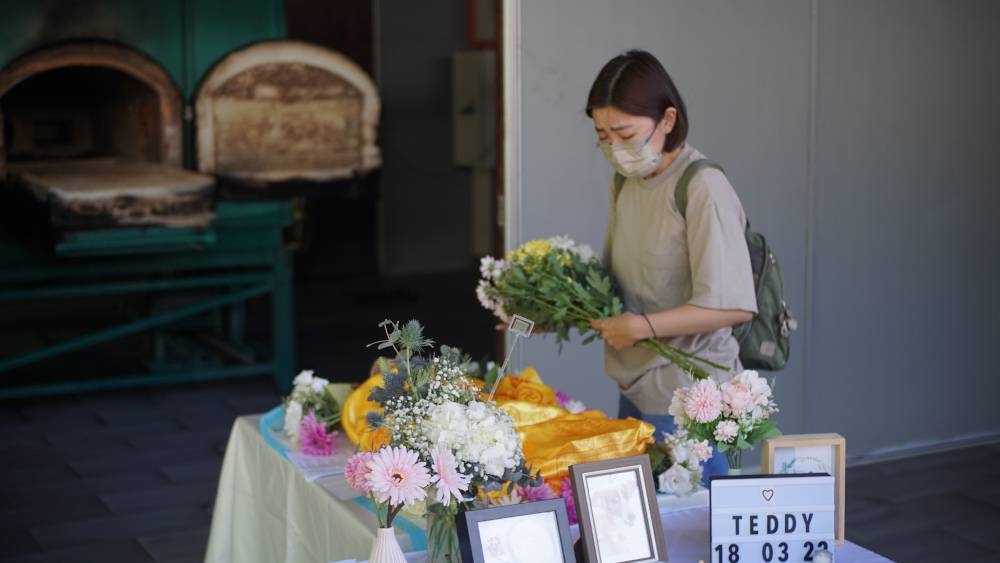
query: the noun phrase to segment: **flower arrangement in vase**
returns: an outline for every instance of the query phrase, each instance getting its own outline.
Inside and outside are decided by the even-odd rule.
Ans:
[[[423,336],[423,328],[416,320],[403,324],[387,320],[380,324],[387,338],[376,343],[380,349],[393,349],[396,357],[391,361],[381,359],[379,368],[384,378],[384,384],[373,388],[369,398],[382,408],[368,413],[368,425],[384,434],[384,442],[371,451],[361,451],[349,460],[345,468],[345,478],[352,487],[371,497],[376,506],[380,527],[388,528],[403,507],[422,501],[427,501],[429,555],[434,562],[459,555],[453,519],[458,510],[470,508],[507,487],[537,485],[524,463],[520,438],[509,415],[482,396],[482,381],[471,377],[476,368],[458,349],[442,346],[438,354],[428,354],[434,342]]]
[[[699,380],[689,386],[675,390],[668,412],[673,416],[677,426],[684,429],[692,439],[708,441],[726,455],[731,474],[737,474],[742,470],[741,453],[761,440],[780,435],[780,431],[770,416],[778,410],[773,400],[771,385],[755,371],[745,370],[729,381],[721,383],[711,379]]]

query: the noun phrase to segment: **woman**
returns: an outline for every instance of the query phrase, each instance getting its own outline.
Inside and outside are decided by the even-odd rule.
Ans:
[[[589,93],[586,112],[593,120],[601,150],[612,167],[626,179],[619,193],[611,182],[611,204],[604,248],[604,263],[620,284],[626,313],[592,322],[605,340],[605,365],[608,375],[617,382],[621,393],[618,417],[632,416],[654,424],[661,431],[673,431],[673,419],[667,412],[674,390],[690,383],[689,375],[647,348],[633,345],[650,336],[723,366],[739,371],[738,346],[730,327],[749,320],[757,310],[749,256],[744,236],[746,217],[738,197],[723,173],[712,168],[699,171],[689,183],[685,216],[676,207],[674,193],[677,182],[688,164],[705,156],[686,143],[688,124],[685,106],[671,78],[655,57],[645,51],[630,51],[609,61],[598,74]],[[726,458],[718,453],[705,466],[705,477],[726,472]],[[728,373],[717,371],[715,377],[726,378]]]

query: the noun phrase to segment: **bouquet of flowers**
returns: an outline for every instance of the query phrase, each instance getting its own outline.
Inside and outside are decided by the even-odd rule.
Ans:
[[[299,373],[293,380],[293,391],[284,401],[285,412],[284,433],[303,454],[318,456],[329,456],[335,453],[335,440],[338,433],[334,428],[339,424],[341,416],[340,406],[329,389],[329,381],[323,378],[314,376],[314,371],[307,370]]]
[[[702,478],[702,463],[711,458],[712,450],[708,440],[697,440],[690,437],[687,430],[680,428],[671,433],[664,433],[664,442],[658,443],[651,447],[649,453],[654,474],[658,475],[657,479],[659,491],[682,496],[690,494],[699,488]]]
[[[403,324],[385,320],[380,326],[386,331],[386,339],[377,343],[380,349],[391,348],[397,353],[393,361],[379,361],[385,384],[372,390],[369,399],[382,406],[382,412],[369,412],[368,425],[385,431],[389,442],[374,452],[362,451],[351,458],[345,467],[345,479],[356,489],[371,496],[377,507],[381,526],[390,527],[394,517],[404,506],[428,499],[428,536],[432,560],[459,552],[454,527],[454,517],[460,506],[467,508],[475,501],[485,502],[486,495],[511,486],[537,484],[525,466],[519,436],[509,415],[481,397],[481,382],[470,377],[475,367],[458,349],[442,346],[438,355],[423,355],[434,343],[424,337],[421,325],[416,320]]]
[[[773,400],[771,386],[753,370],[745,370],[731,380],[721,384],[711,379],[695,381],[690,387],[676,389],[668,411],[675,419],[676,426],[684,428],[693,439],[706,440],[726,455],[730,470],[741,469],[741,453],[762,439],[780,435],[780,431],[770,416],[778,410]]]
[[[569,237],[560,236],[547,239],[533,240],[508,253],[505,260],[488,256],[481,259],[481,279],[475,291],[480,303],[503,321],[508,322],[510,313],[522,315],[555,332],[559,344],[569,339],[570,330],[575,328],[587,344],[600,336],[599,332],[591,327],[592,320],[623,314],[624,306],[615,291],[615,284],[587,245],[578,245]],[[702,365],[720,369],[727,369],[682,350],[666,345],[653,337],[641,341],[641,345],[648,347],[698,379],[709,378],[709,373]]]

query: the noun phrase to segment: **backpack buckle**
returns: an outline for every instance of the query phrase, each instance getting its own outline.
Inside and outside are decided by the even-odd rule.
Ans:
[[[780,317],[781,325],[780,330],[782,337],[788,338],[792,332],[797,330],[797,321],[794,317],[788,305],[785,301],[782,301],[782,311]]]

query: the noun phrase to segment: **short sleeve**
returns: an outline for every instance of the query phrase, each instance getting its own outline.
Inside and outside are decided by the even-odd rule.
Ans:
[[[716,170],[706,170],[697,174],[689,185],[686,213],[687,235],[692,281],[692,294],[688,304],[714,309],[758,312],[749,255],[745,234],[746,217],[737,195],[724,174]]]

